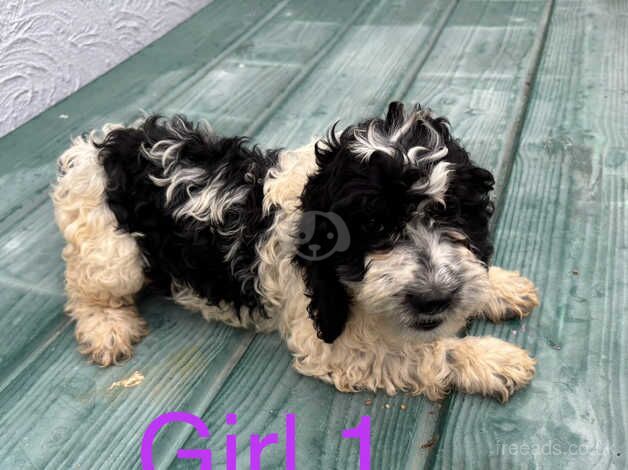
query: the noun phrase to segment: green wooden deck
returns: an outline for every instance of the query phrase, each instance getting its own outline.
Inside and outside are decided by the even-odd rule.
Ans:
[[[341,430],[356,425],[363,414],[372,416],[372,469],[467,468],[511,468],[622,469],[628,467],[628,323],[626,318],[628,282],[628,4],[621,0],[490,1],[322,0],[265,0],[241,2],[216,0],[198,14],[115,69],[4,138],[0,142],[0,469],[127,469],[140,467],[140,438],[149,421],[165,411],[188,411],[202,417],[212,433],[208,443],[199,439],[190,426],[174,424],[161,431],[154,449],[159,468],[198,468],[198,463],[176,459],[176,449],[209,446],[214,452],[214,468],[225,468],[225,434],[238,433],[239,468],[247,468],[250,434],[282,433],[285,413],[297,415],[297,469],[358,469],[358,443],[340,439]],[[475,159],[497,172],[500,215],[495,228],[497,244],[495,263],[523,272],[538,284],[543,302],[529,319],[497,325],[477,321],[470,333],[496,335],[527,347],[538,359],[537,377],[505,406],[491,400],[455,394],[441,403],[400,395],[338,393],[329,386],[292,372],[289,354],[276,335],[256,335],[207,322],[160,299],[147,299],[142,306],[152,332],[137,348],[135,357],[125,365],[104,369],[90,365],[77,353],[71,324],[63,314],[61,239],[54,224],[48,193],[55,174],[55,157],[68,145],[70,137],[109,121],[128,121],[142,110],[206,117],[221,133],[248,133],[265,146],[304,144],[338,118],[345,122],[384,111],[390,99],[421,101],[447,117]],[[284,468],[283,447],[265,449],[262,468]],[[146,377],[138,387],[109,389],[113,382],[129,377],[136,370]],[[238,426],[226,427],[225,413],[238,413]]]

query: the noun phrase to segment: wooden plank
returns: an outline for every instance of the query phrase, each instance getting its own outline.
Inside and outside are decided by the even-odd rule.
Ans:
[[[271,103],[285,99],[284,93],[309,74],[324,55],[325,51],[332,48],[343,39],[350,26],[367,10],[372,7],[372,2],[341,2],[327,0],[314,3],[300,3],[298,9],[289,9],[268,24],[259,38],[236,51],[204,77],[190,90],[180,95],[176,102],[167,104],[166,113],[182,112],[190,116],[207,119],[211,122],[219,122],[221,126],[217,130],[224,134],[235,134],[256,135],[250,126],[273,109]]]
[[[61,236],[51,222],[52,206],[46,194],[40,195],[35,194],[33,199],[41,204],[33,208],[28,222],[21,220],[10,220],[11,224],[1,223],[4,228],[0,233],[0,391],[11,376],[11,372],[19,361],[38,348],[43,339],[55,334],[67,321],[61,315],[64,301],[62,276],[63,268],[60,262]]]
[[[628,283],[627,229],[628,171],[626,92],[628,29],[628,5],[624,2],[558,0],[552,17],[543,60],[540,67],[497,234],[497,263],[524,271],[540,288],[542,306],[527,319],[496,326],[479,323],[473,327],[472,334],[495,334],[528,348],[538,358],[537,375],[530,386],[505,406],[473,397],[455,396],[442,424],[442,435],[434,456],[434,468],[460,468],[463,462],[476,468],[627,468],[627,388],[628,384],[626,298]]]
[[[443,33],[443,37],[408,90],[406,96],[428,104],[438,112],[448,116],[452,122],[455,132],[475,160],[497,172],[515,117],[521,113],[516,104],[523,91],[533,55],[534,41],[542,27],[545,2],[489,2],[467,1],[460,4]]]
[[[431,51],[422,46],[432,43],[433,35],[437,37],[443,22],[447,20],[456,2],[450,1],[435,6],[429,2],[421,9],[410,3],[394,3],[382,2],[370,12],[368,20],[352,29],[342,43],[338,45],[298,88],[293,90],[289,100],[275,103],[272,116],[259,125],[259,140],[268,146],[302,145],[310,141],[313,134],[322,135],[333,122],[339,118],[348,123],[365,115],[381,113],[383,105],[389,101],[397,82],[406,75],[414,60],[421,60]],[[440,12],[436,18],[432,16],[435,8]]]
[[[46,348],[43,354],[7,386],[0,396],[0,425],[4,431],[0,449],[0,468],[71,468],[132,468],[138,460],[138,446],[145,427],[152,418],[170,409],[205,409],[204,399],[210,396],[249,343],[245,340],[250,333],[217,324],[209,324],[196,315],[182,312],[162,313],[173,308],[164,301],[154,300],[141,306],[152,331],[137,350],[133,359],[119,367],[103,368],[87,365],[76,349],[75,341],[71,334],[62,334]],[[138,370],[146,379],[135,388],[109,388],[115,382],[130,376]]]
[[[406,99],[426,96],[436,110],[450,116],[457,134],[482,162],[495,168],[497,162],[491,152],[499,152],[503,139],[493,145],[487,137],[507,132],[514,105],[527,71],[517,63],[528,59],[543,12],[543,2],[510,2],[498,5],[497,11],[482,2],[463,2],[449,15],[443,31],[418,76],[412,65],[415,57],[421,58],[421,39],[391,42],[396,36],[378,22],[396,29],[420,30],[409,25],[426,19],[409,6],[383,18],[373,14],[369,23],[357,26],[348,39],[319,64],[316,71],[299,86],[262,129],[259,139],[263,142],[290,142],[294,147],[308,141],[314,128],[320,133],[340,115],[346,123],[369,112],[381,114],[392,93],[397,92],[407,70],[412,74]],[[293,412],[297,415],[297,468],[358,468],[358,446],[340,438],[341,430],[357,424],[361,415],[371,415],[373,434],[373,468],[420,468],[428,457],[440,405],[422,399],[403,396],[389,397],[383,394],[339,394],[332,387],[298,375],[289,368],[290,354],[275,336],[257,336],[203,417],[213,434],[208,443],[192,435],[184,447],[224,449],[225,434],[232,431],[243,437],[255,433],[283,432],[282,422],[286,413]],[[281,467],[284,457],[279,446],[264,451],[264,464],[271,468]],[[248,443],[244,438],[238,445],[239,463],[248,460]],[[237,426],[225,426],[224,416],[228,412],[236,412],[239,418]],[[223,465],[225,455],[214,454],[214,462]],[[445,64],[453,69],[437,75],[438,67]],[[517,55],[508,68],[503,65],[515,51]],[[185,462],[176,460],[173,468],[185,468]],[[474,109],[474,120],[470,123],[468,109]],[[411,53],[403,44],[416,45]],[[498,103],[501,114],[491,111]],[[455,101],[440,99],[447,96],[455,96]],[[465,78],[457,80],[450,78],[457,75]],[[502,92],[492,100],[493,92]],[[479,14],[468,16],[478,8]]]

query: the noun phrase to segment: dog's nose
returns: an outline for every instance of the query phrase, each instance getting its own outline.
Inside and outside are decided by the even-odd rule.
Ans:
[[[451,304],[454,296],[450,293],[443,293],[424,295],[426,294],[415,294],[411,293],[406,296],[407,301],[417,313],[428,315],[435,315],[444,312]]]

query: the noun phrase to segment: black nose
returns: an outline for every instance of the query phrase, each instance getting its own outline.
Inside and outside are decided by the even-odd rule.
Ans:
[[[416,312],[425,315],[435,315],[444,311],[451,305],[453,299],[453,295],[448,293],[442,294],[431,294],[427,295],[413,294],[408,294],[406,297],[407,302],[411,305]]]

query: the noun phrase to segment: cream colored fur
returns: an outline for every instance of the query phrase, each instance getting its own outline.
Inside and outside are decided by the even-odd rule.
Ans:
[[[76,322],[75,332],[81,353],[89,355],[93,362],[106,366],[128,357],[132,354],[132,345],[148,333],[146,323],[138,314],[134,302],[134,295],[143,287],[144,279],[142,257],[133,235],[117,231],[115,217],[104,201],[105,179],[104,170],[98,161],[97,151],[92,144],[93,136],[86,140],[79,138],[75,139],[72,146],[59,159],[59,169],[64,175],[60,177],[52,195],[57,223],[67,243],[63,251],[63,257],[66,263],[66,288],[67,298],[66,311]]]
[[[375,315],[367,310],[368,298],[357,299],[344,333],[331,345],[320,340],[307,313],[307,298],[302,277],[291,261],[296,252],[295,236],[300,215],[299,197],[308,178],[316,169],[312,144],[298,150],[282,152],[279,157],[279,165],[268,174],[264,187],[264,208],[278,207],[270,237],[258,246],[260,261],[255,288],[262,297],[270,318],[265,320],[252,319],[245,311],[239,321],[226,306],[210,306],[185,285],[173,285],[173,299],[187,308],[201,312],[206,319],[222,321],[233,326],[253,328],[263,332],[278,329],[294,356],[294,366],[297,371],[331,383],[340,391],[373,390],[382,389],[390,394],[405,391],[438,400],[453,388],[469,393],[478,393],[507,400],[513,392],[527,384],[533,376],[535,362],[522,348],[493,337],[455,337],[471,316],[482,316],[495,321],[528,314],[538,301],[533,285],[518,274],[493,267],[489,271],[479,270],[474,275],[484,276],[485,292],[478,294],[477,309],[457,312],[438,328],[428,333],[410,334],[395,327],[386,315]],[[67,265],[66,273],[67,311],[76,321],[76,335],[82,352],[98,364],[110,365],[132,354],[132,344],[146,334],[146,323],[137,315],[133,296],[144,286],[143,259],[133,235],[117,231],[115,218],[104,200],[105,176],[91,140],[76,139],[72,147],[59,158],[62,175],[53,192],[56,220],[67,242],[63,255]]]
[[[481,313],[484,317],[491,321],[497,322],[517,318],[522,318],[528,315],[533,309],[539,305],[538,295],[532,282],[522,276],[517,272],[509,271],[494,266],[489,269],[488,275],[490,286],[491,286],[486,304]]]

